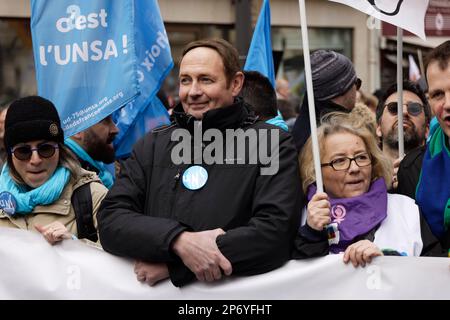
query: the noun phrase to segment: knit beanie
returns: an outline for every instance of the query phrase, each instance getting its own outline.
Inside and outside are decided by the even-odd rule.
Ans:
[[[9,151],[14,146],[19,143],[23,143],[38,140],[43,140],[54,141],[59,143],[63,143],[64,135],[62,130],[58,113],[53,103],[48,100],[38,96],[31,96],[19,99],[13,102],[8,109],[5,120],[5,132],[4,137],[5,149]]]
[[[357,77],[352,62],[345,56],[336,52],[328,50],[318,50],[311,54],[311,64],[314,93],[315,99],[319,101],[323,101],[332,99],[345,93],[355,84]]]

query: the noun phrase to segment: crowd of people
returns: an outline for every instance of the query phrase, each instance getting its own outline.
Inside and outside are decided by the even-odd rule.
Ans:
[[[179,68],[179,102],[171,111],[171,124],[154,129],[137,142],[130,157],[122,162],[115,177],[105,166],[114,162],[113,139],[119,132],[110,115],[91,127],[65,140],[56,108],[51,101],[38,96],[20,98],[0,110],[0,137],[4,135],[1,150],[4,163],[0,176],[0,227],[9,227],[40,232],[50,244],[78,240],[94,242],[108,252],[135,260],[136,280],[152,285],[168,278],[176,286],[182,286],[195,280],[212,282],[231,275],[242,276],[264,273],[280,267],[290,259],[303,259],[341,253],[343,262],[363,267],[378,256],[447,256],[450,246],[450,184],[447,178],[450,174],[450,40],[431,51],[425,63],[428,93],[410,81],[403,83],[403,106],[399,109],[397,103],[398,91],[395,83],[385,91],[377,104],[363,95],[356,96],[361,84],[351,61],[342,54],[328,50],[319,50],[311,54],[311,63],[317,123],[317,131],[324,192],[318,192],[313,161],[308,99],[304,99],[298,111],[287,82],[280,78],[274,88],[268,79],[256,71],[241,71],[237,50],[223,39],[208,39],[190,42],[183,50]],[[403,112],[405,155],[398,153],[398,109]]]

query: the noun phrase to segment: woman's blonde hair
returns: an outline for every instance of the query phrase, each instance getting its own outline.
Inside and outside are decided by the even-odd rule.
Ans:
[[[378,147],[376,137],[373,130],[373,124],[368,116],[363,114],[364,111],[359,110],[356,112],[347,113],[335,112],[330,113],[321,119],[321,124],[318,130],[318,136],[320,155],[322,160],[325,153],[325,142],[326,138],[334,134],[344,132],[352,134],[361,138],[364,143],[368,153],[372,159],[372,181],[378,178],[384,178],[388,190],[391,186],[393,170],[391,162],[382,152]],[[299,165],[302,182],[302,186],[305,193],[306,193],[308,186],[316,181],[313,158],[311,137],[309,137],[299,156]]]
[[[70,172],[72,178],[76,177],[81,167],[79,162],[75,155],[67,148],[64,144],[58,143],[59,153],[59,160],[58,165],[67,168]],[[15,168],[13,164],[12,158],[12,154],[8,153],[7,161],[9,168],[9,173],[12,179],[18,184],[26,185],[26,184]]]

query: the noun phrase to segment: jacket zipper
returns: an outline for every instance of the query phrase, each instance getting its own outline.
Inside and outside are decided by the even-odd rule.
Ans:
[[[174,180],[172,184],[172,188],[173,194],[171,198],[170,216],[172,217],[172,216],[176,201],[178,192],[176,189],[181,176],[181,169],[178,169],[178,171],[176,175],[174,176]]]

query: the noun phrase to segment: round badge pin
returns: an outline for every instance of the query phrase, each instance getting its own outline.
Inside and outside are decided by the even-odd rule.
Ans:
[[[6,191],[0,193],[0,209],[1,209],[6,213],[11,216],[15,214],[17,206],[17,203],[15,197],[10,193]]]
[[[182,182],[185,187],[190,190],[197,190],[203,187],[206,183],[208,179],[208,174],[205,168],[197,165],[195,166],[189,167],[183,174],[182,178]]]

